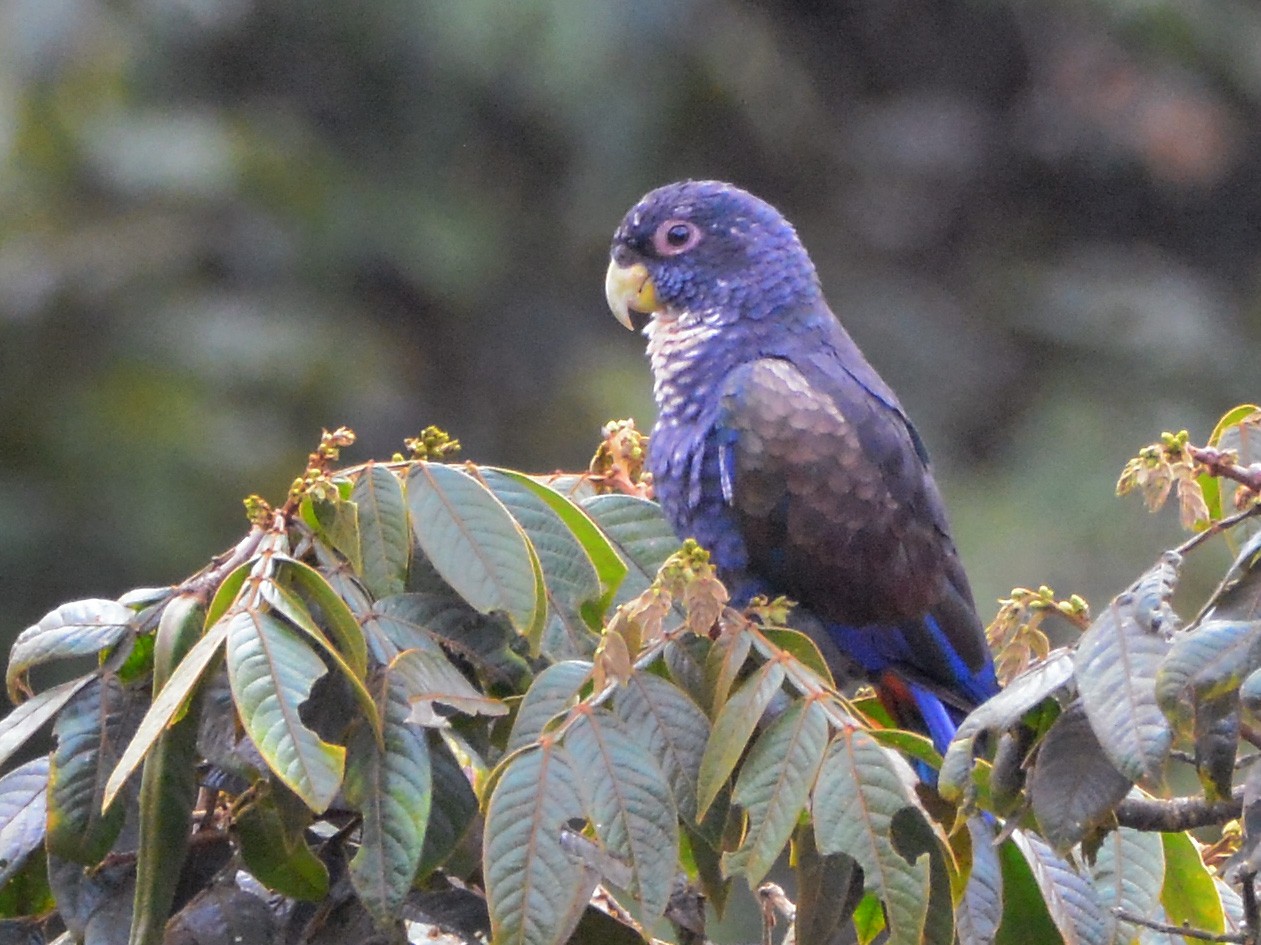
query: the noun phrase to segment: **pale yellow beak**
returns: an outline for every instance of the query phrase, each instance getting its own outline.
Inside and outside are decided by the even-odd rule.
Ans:
[[[606,297],[613,314],[625,328],[633,330],[634,326],[630,313],[649,314],[661,309],[654,285],[646,268],[641,262],[625,267],[619,266],[615,261],[611,261],[606,274]]]

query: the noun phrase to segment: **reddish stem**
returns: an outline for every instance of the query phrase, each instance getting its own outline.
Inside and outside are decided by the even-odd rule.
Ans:
[[[1209,447],[1204,448],[1188,445],[1186,449],[1189,455],[1196,461],[1206,467],[1206,471],[1211,475],[1230,479],[1236,481],[1255,493],[1261,493],[1261,464],[1244,467],[1235,462],[1231,454]]]

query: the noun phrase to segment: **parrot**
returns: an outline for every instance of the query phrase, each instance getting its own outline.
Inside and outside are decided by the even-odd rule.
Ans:
[[[964,715],[999,691],[992,658],[923,442],[893,391],[870,364],[827,304],[813,263],[792,225],[770,204],[730,183],[690,179],[653,189],[628,211],[614,233],[606,279],[607,303],[622,326],[645,334],[658,416],[649,436],[647,468],[664,515],[680,539],[693,538],[707,550],[736,607],[759,595],[792,599],[832,665],[865,677],[898,727],[924,732],[943,754]]]

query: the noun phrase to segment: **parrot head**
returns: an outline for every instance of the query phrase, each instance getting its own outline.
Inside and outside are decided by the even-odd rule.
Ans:
[[[628,329],[642,327],[651,316],[673,320],[689,315],[722,320],[765,317],[786,306],[809,304],[820,296],[816,270],[790,223],[770,204],[730,184],[713,181],[685,181],[664,186],[648,193],[625,215],[613,238],[606,280],[606,297],[615,317]]]

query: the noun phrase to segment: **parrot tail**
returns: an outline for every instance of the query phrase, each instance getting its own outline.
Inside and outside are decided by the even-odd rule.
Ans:
[[[886,669],[872,682],[880,702],[899,728],[915,731],[926,731],[938,751],[944,753],[958,726],[945,704],[932,692],[908,681],[891,669]]]
[[[899,728],[912,731],[926,732],[939,753],[944,754],[957,729],[962,713],[947,707],[938,696],[931,691],[908,681],[892,670],[887,669],[873,679],[873,686],[882,705]],[[912,759],[911,764],[922,782],[936,787],[938,772],[925,762]]]

